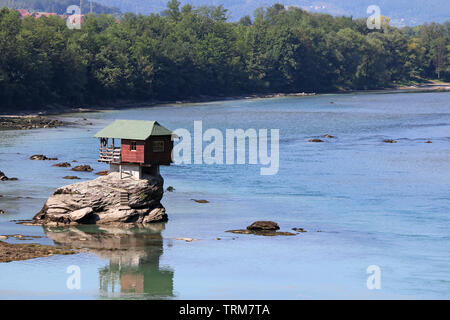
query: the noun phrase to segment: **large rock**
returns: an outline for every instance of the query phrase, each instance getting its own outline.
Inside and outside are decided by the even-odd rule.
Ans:
[[[163,178],[159,175],[149,176],[145,179],[138,179],[131,177],[120,179],[120,174],[115,172],[90,181],[77,183],[59,188],[46,202],[41,210],[34,218],[35,223],[47,225],[105,224],[124,223],[146,224],[146,223],[167,221],[167,215],[160,201],[163,195]]]
[[[280,229],[279,225],[275,222],[271,221],[256,221],[249,226],[248,225],[247,230],[259,231],[260,230],[269,230],[273,231],[278,230]]]

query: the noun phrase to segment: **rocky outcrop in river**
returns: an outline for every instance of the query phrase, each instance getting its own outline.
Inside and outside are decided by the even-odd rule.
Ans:
[[[167,221],[167,215],[160,201],[163,195],[163,179],[160,175],[148,176],[144,179],[138,179],[131,177],[120,179],[120,173],[114,172],[90,181],[77,183],[59,188],[46,202],[40,212],[33,218],[34,223],[53,226],[87,224],[121,224],[126,223],[145,224],[155,222]]]
[[[0,181],[8,181],[8,180],[12,181],[16,181],[19,179],[15,178],[8,178],[5,173],[4,174],[1,170],[0,172]]]
[[[54,119],[50,119],[40,116],[0,116],[0,130],[27,130],[41,128],[54,128],[66,125],[68,123],[58,120]]]

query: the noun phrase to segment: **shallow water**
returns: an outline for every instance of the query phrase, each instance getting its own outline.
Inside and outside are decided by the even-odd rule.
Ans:
[[[0,208],[7,212],[0,216],[0,234],[38,235],[44,237],[33,241],[48,244],[65,242],[72,232],[87,239],[80,254],[0,264],[0,298],[75,299],[129,298],[238,299],[381,298],[450,298],[450,193],[450,93],[401,93],[391,94],[371,93],[225,101],[209,103],[159,106],[153,108],[67,115],[78,123],[93,122],[93,126],[75,125],[67,128],[0,132],[0,170],[20,181],[0,183]],[[169,222],[149,229],[113,230],[94,226],[56,230],[19,225],[9,221],[16,219],[29,219],[37,212],[54,189],[72,182],[61,177],[72,174],[71,169],[51,167],[52,162],[27,160],[29,156],[37,153],[59,157],[59,162],[77,160],[81,164],[88,164],[99,171],[107,167],[96,162],[98,143],[91,135],[115,119],[141,119],[156,120],[170,129],[183,128],[192,129],[194,120],[203,120],[203,130],[210,128],[280,128],[280,169],[276,176],[262,176],[258,165],[176,165],[160,168],[166,185],[177,189],[172,193],[166,192],[163,201],[170,218]],[[305,228],[308,232],[293,236],[267,237],[226,233],[225,230],[244,228],[255,220],[272,220],[278,222],[283,232],[295,227]],[[368,290],[366,269],[371,264],[381,268],[381,290]],[[79,266],[81,271],[81,290],[69,290],[66,285],[69,265]],[[309,139],[319,137],[327,133],[337,136],[322,143],[307,143]],[[84,181],[96,177],[91,173],[75,173]],[[192,242],[178,241],[177,237],[191,237],[199,240]],[[122,250],[101,250],[102,245],[116,246]],[[209,204],[194,203],[191,198],[210,200]],[[382,143],[386,138],[397,139],[397,144]]]

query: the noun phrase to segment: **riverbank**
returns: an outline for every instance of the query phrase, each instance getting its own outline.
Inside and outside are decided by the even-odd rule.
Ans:
[[[416,92],[427,92],[431,91],[433,92],[446,91],[450,91],[450,83],[446,82],[432,81],[428,81],[430,82],[411,85],[397,86],[395,89],[402,92],[409,92],[407,91]]]
[[[66,122],[56,119],[49,118],[41,116],[35,116],[31,115],[23,116],[5,115],[7,116],[0,116],[0,130],[28,130],[42,128],[54,128],[64,126],[69,124]]]
[[[160,100],[156,99],[139,101],[133,100],[120,100],[112,102],[107,102],[99,104],[84,104],[83,106],[75,107],[60,105],[49,105],[31,109],[23,108],[5,109],[0,111],[0,117],[20,117],[41,116],[39,117],[52,116],[70,113],[85,113],[109,110],[118,110],[145,107],[151,107],[156,105],[173,104],[199,103],[208,102],[232,100],[263,98],[311,96],[317,95],[315,93],[303,93],[282,93],[260,94],[255,94],[231,96],[207,96],[203,95],[198,97],[175,100]]]
[[[156,105],[175,104],[198,103],[233,100],[260,99],[269,98],[313,96],[324,94],[376,93],[377,92],[387,93],[424,92],[445,92],[450,91],[450,83],[434,81],[431,80],[409,85],[400,85],[392,87],[369,90],[354,90],[340,89],[327,92],[315,93],[307,93],[303,92],[295,93],[257,93],[244,95],[228,96],[202,96],[177,100],[159,100],[155,99],[142,101],[128,100],[120,100],[113,102],[107,102],[99,104],[85,104],[81,106],[67,106],[54,104],[31,109],[16,108],[0,110],[0,130],[15,129],[27,129],[53,127],[54,121],[59,121],[48,117],[70,113],[83,113],[96,112],[110,110],[120,110],[136,108],[148,108]],[[26,122],[30,119],[34,119],[31,124]],[[61,122],[55,126],[65,125]]]

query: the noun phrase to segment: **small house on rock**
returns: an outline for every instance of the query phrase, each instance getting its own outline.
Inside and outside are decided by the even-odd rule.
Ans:
[[[155,121],[133,120],[117,120],[100,131],[94,136],[100,140],[100,147],[99,151],[100,157],[98,161],[110,164],[110,172],[116,172],[125,173],[135,177],[141,179],[147,174],[152,175],[159,174],[159,165],[169,165],[172,163],[171,154],[173,147],[172,132]]]

